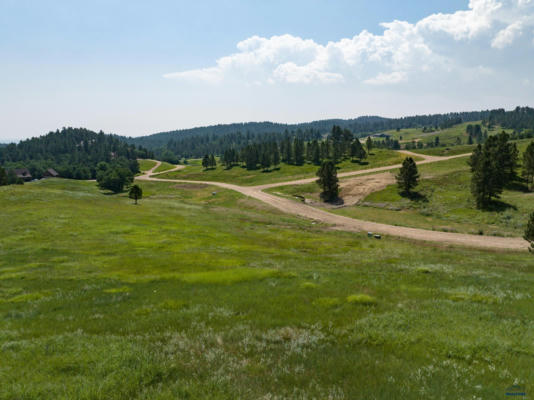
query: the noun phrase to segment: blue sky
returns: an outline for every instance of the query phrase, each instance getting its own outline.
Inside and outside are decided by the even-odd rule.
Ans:
[[[180,128],[219,123],[256,120],[291,122],[372,114],[393,116],[533,104],[534,86],[534,0],[354,1],[337,0],[279,1],[245,1],[229,0],[188,2],[182,1],[0,1],[0,140],[10,140],[39,135],[63,126],[76,126],[133,136]]]

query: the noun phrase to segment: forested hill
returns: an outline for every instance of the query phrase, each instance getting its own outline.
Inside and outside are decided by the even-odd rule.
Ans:
[[[184,157],[200,157],[207,153],[219,154],[227,148],[232,147],[240,148],[249,144],[271,140],[277,135],[280,141],[282,138],[281,134],[288,133],[293,136],[298,136],[305,140],[309,140],[326,135],[335,124],[343,129],[348,129],[357,136],[398,128],[402,129],[425,126],[440,127],[444,128],[462,122],[478,121],[489,117],[489,111],[480,111],[476,112],[468,112],[415,116],[399,118],[386,118],[375,116],[366,116],[353,119],[333,119],[295,124],[284,124],[268,122],[255,122],[218,125],[158,133],[142,137],[124,139],[130,143],[154,150],[159,157],[171,161],[173,156]]]
[[[0,165],[7,169],[27,167],[34,178],[40,178],[47,168],[54,168],[63,178],[90,179],[96,177],[96,167],[99,162],[114,163],[120,162],[132,170],[136,170],[137,158],[148,158],[154,156],[151,152],[127,143],[117,136],[106,134],[102,132],[97,133],[83,128],[65,128],[37,137],[22,141],[17,144],[10,144],[4,147],[0,147]]]
[[[511,111],[506,112],[504,109],[492,110],[487,121],[492,125],[499,125],[505,128],[517,130],[534,129],[534,108],[526,107],[518,107]]]

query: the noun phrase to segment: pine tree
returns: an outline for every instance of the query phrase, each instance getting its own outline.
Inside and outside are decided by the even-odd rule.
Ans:
[[[530,243],[530,246],[529,250],[530,252],[534,253],[534,212],[530,214],[529,220],[525,231],[524,238],[526,240]]]
[[[419,176],[417,166],[415,162],[412,157],[407,157],[403,162],[402,166],[396,178],[398,186],[402,193],[406,194],[410,194],[412,189],[416,187],[418,183]]]
[[[202,160],[202,167],[205,169],[209,168],[210,164],[210,158],[208,154],[204,155],[204,156]]]
[[[471,191],[476,201],[477,208],[483,208],[490,204],[493,197],[498,198],[502,192],[507,179],[507,173],[503,164],[503,156],[499,149],[498,143],[499,139],[495,136],[491,136],[483,146],[479,144],[471,156],[469,162],[472,172]]]
[[[278,147],[276,143],[274,143],[273,150],[273,164],[276,168],[280,163],[280,153]]]
[[[262,153],[261,154],[260,164],[264,171],[268,170],[270,168],[271,164],[271,158],[269,152],[268,153],[267,149],[263,149]]]
[[[316,139],[312,143],[312,160],[313,164],[318,165],[320,164],[321,158],[321,154],[320,147]]]
[[[6,172],[1,166],[0,169],[0,186],[3,186],[8,184],[8,180]]]
[[[323,162],[317,173],[318,178],[317,183],[322,189],[321,198],[327,202],[332,201],[337,199],[339,194],[339,188],[337,174],[337,170],[335,164],[331,161],[323,161]]]
[[[216,168],[217,163],[215,158],[213,154],[211,154],[209,158],[209,166],[212,168]]]
[[[361,161],[364,158],[366,158],[367,154],[359,140],[358,138],[351,143],[350,151],[350,155],[352,159],[357,158]]]
[[[304,142],[301,140],[295,137],[293,149],[294,147],[294,153],[295,165],[300,166],[304,164]]]
[[[245,156],[244,156],[246,168],[248,170],[253,170],[257,168],[257,165],[259,161],[258,152],[257,147],[253,145],[249,145],[245,150]]]
[[[523,155],[523,169],[522,174],[528,185],[530,190],[532,190],[534,181],[534,140],[527,147]]]
[[[370,153],[373,147],[373,142],[370,136],[369,136],[366,141],[366,145],[368,153]]]
[[[134,185],[130,188],[129,193],[129,198],[134,199],[135,201],[136,206],[138,201],[138,200],[142,198],[142,194],[143,194],[142,190],[138,185]]]

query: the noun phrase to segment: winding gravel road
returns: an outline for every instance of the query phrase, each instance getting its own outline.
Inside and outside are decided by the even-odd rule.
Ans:
[[[296,215],[331,225],[333,229],[354,232],[370,232],[420,241],[438,243],[442,245],[453,245],[484,249],[499,250],[526,251],[529,246],[528,242],[521,238],[509,238],[455,233],[436,231],[384,224],[361,220],[338,215],[295,201],[263,192],[267,189],[282,186],[306,184],[313,182],[317,179],[312,178],[255,186],[241,186],[222,182],[200,181],[158,178],[157,175],[182,169],[186,166],[177,166],[173,169],[155,175],[153,171],[162,163],[153,159],[158,164],[140,176],[135,178],[139,180],[165,182],[203,184],[216,186],[238,192],[266,203],[283,212]],[[468,156],[471,154],[465,154],[443,157],[418,154],[407,151],[400,151],[401,153],[412,156],[422,157],[423,161],[417,161],[418,165],[442,161]],[[387,171],[400,168],[400,164],[343,173],[338,174],[338,177],[346,177]]]

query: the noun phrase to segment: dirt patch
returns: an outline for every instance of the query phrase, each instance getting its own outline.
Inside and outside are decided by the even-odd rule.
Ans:
[[[387,187],[387,186],[395,183],[395,176],[391,173],[385,173],[360,177],[341,181],[340,186],[341,190],[340,195],[344,202],[343,206],[350,206],[358,203],[373,192],[381,190]]]

